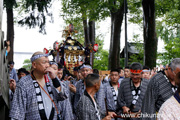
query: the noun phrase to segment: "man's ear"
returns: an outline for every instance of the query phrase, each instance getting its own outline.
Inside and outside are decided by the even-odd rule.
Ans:
[[[37,64],[35,63],[37,62],[32,62],[32,66],[34,70],[35,69]]]

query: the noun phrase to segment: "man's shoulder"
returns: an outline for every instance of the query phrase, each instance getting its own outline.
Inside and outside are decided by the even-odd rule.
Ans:
[[[142,81],[146,84],[148,84],[150,80],[146,79],[143,78]]]
[[[131,78],[125,78],[121,81],[121,85],[124,84],[129,83],[130,79]]]
[[[90,99],[87,95],[83,94],[80,98],[79,102],[78,100],[78,105],[76,106],[80,106],[79,107],[86,104],[86,106],[88,102],[89,104]]]
[[[155,84],[161,82],[159,81],[164,81],[165,79],[164,74],[161,72],[158,73],[152,77],[149,81],[149,84]]]
[[[33,84],[33,79],[32,81],[31,75],[28,75],[23,77],[18,81],[16,86],[18,86],[16,87],[21,89],[22,90],[26,90],[24,91],[28,90],[27,91],[32,88]]]
[[[28,75],[23,77],[17,82],[22,85],[27,84],[28,84],[28,83],[33,81],[31,75],[30,74]]]
[[[76,84],[77,87],[78,85],[82,84],[83,80],[80,79]]]

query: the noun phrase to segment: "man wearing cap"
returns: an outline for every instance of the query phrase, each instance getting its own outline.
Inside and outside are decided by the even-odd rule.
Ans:
[[[83,64],[80,69],[82,76],[83,76],[83,80],[79,80],[76,85],[76,92],[74,98],[74,108],[76,112],[76,107],[79,100],[81,96],[84,92],[86,88],[85,85],[84,80],[88,74],[94,73],[93,72],[93,70],[91,66],[87,64]],[[104,87],[101,83],[99,91],[95,94],[96,100],[97,98],[97,103],[98,103],[101,109],[101,110],[105,112],[106,108],[105,110],[105,100],[104,102],[105,94]]]
[[[148,115],[156,114],[159,110],[162,104],[168,99],[176,92],[177,88],[177,86],[175,84],[175,77],[178,72],[180,72],[180,58],[176,58],[172,60],[167,69],[158,73],[150,79],[150,81],[144,98],[142,108],[142,113],[145,114],[150,114]],[[156,117],[152,117],[150,118],[142,118],[145,120],[156,120]]]
[[[9,116],[12,120],[25,120],[23,119],[30,120],[55,120],[60,119],[60,116],[58,110],[57,101],[61,101],[66,99],[67,98],[67,94],[66,89],[61,86],[61,84],[56,77],[55,71],[49,66],[49,62],[48,55],[41,52],[36,52],[32,55],[31,59],[33,71],[28,75],[24,77],[17,83],[15,92],[13,98],[12,105]]]
[[[121,83],[120,88],[118,92],[118,104],[117,108],[121,111],[120,112],[125,114],[136,113],[140,111],[141,110],[142,102],[143,99],[145,94],[148,83],[148,80],[142,79],[142,68],[143,70],[142,64],[134,62],[136,63],[132,63],[130,67],[130,71],[131,73],[130,78],[125,78]]]

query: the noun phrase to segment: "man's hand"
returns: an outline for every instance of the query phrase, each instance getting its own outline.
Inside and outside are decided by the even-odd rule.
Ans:
[[[53,79],[58,75],[55,74],[55,70],[51,67],[48,67],[45,72],[48,73],[49,73],[50,78]]]
[[[123,109],[123,113],[126,114],[130,113],[130,109],[128,107],[124,106],[121,108]]]
[[[108,112],[108,115],[112,116],[111,117],[112,119],[115,115],[116,116],[118,115],[114,112]]]
[[[65,81],[69,81],[69,79],[73,76],[65,76],[64,79]]]
[[[76,88],[73,84],[69,84],[70,91],[74,93],[76,93]]]
[[[111,120],[112,117],[109,115],[104,118],[101,120]]]
[[[10,79],[9,83],[9,87],[14,94],[16,86],[16,81],[14,79]]]

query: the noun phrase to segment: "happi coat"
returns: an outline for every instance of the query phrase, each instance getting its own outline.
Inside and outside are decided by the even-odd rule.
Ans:
[[[117,109],[117,105],[115,105],[114,97],[113,92],[111,88],[110,82],[105,83],[107,84],[103,84],[107,87],[105,87],[105,91],[107,106],[107,110],[110,111],[114,111],[114,113]],[[119,89],[119,88],[118,87],[118,89]]]
[[[172,90],[172,86],[170,82],[168,82],[167,78],[163,72],[160,72],[158,73],[150,79],[150,81],[144,98],[142,108],[142,113],[144,114],[148,113],[146,114],[156,114],[156,112],[158,112],[162,104],[174,94],[174,92]],[[143,120],[154,120],[157,118],[153,117],[151,118],[147,118]]]
[[[97,109],[96,111],[94,103],[93,101],[89,94],[88,94],[86,90],[82,95],[79,101],[78,102],[76,110],[77,112],[76,111],[77,120],[99,120],[97,114]],[[104,118],[102,117],[105,116],[101,110],[97,104],[97,107],[100,115],[100,119]]]
[[[41,120],[41,118],[39,112],[36,93],[33,83],[33,80],[31,76],[32,75],[28,75],[19,80],[19,81],[16,86],[16,89],[14,94],[11,108],[9,116],[12,120]],[[53,86],[52,81],[49,77],[49,81],[53,95],[53,99],[57,107],[58,107],[57,101],[61,101],[67,99],[68,93],[66,89],[66,88],[63,87],[63,85],[61,85],[61,92],[57,92],[59,91]],[[57,114],[55,110],[53,120],[57,120]]]
[[[133,89],[132,87],[134,86],[131,86],[131,79],[129,78],[125,78],[121,83],[118,93],[118,106],[117,106],[120,111],[122,111],[122,107],[125,106],[129,108],[130,108],[131,105],[133,100],[132,89]],[[143,98],[144,98],[145,94],[149,81],[145,79],[142,79],[141,82],[141,92],[139,97],[135,105],[136,107],[131,110],[133,112],[139,112],[137,111],[141,110]]]
[[[99,106],[103,112],[106,112],[105,104],[105,100],[104,97],[105,99],[105,94],[104,85],[101,83],[99,91],[95,94],[95,97]],[[74,109],[76,112],[76,107],[79,100],[81,96],[84,92],[86,88],[85,89],[84,80],[79,80],[76,85],[76,92],[74,96]]]

